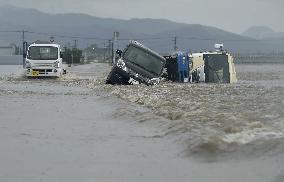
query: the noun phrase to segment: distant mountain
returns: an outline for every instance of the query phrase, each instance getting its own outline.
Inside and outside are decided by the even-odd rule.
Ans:
[[[194,24],[177,23],[172,21],[160,19],[137,19],[125,20],[106,18],[101,18],[83,14],[52,14],[44,13],[34,9],[27,9],[9,6],[0,7],[0,31],[7,30],[26,30],[32,33],[25,33],[25,39],[30,42],[37,40],[49,40],[50,36],[54,36],[56,41],[64,45],[72,45],[75,39],[78,39],[78,47],[85,47],[94,43],[101,47],[108,45],[108,39],[112,38],[113,31],[120,31],[119,41],[116,46],[123,48],[130,39],[135,39],[140,41],[151,48],[159,52],[167,53],[173,51],[174,45],[174,37],[177,36],[177,45],[180,50],[189,51],[195,51],[212,50],[215,43],[224,43],[226,49],[235,52],[270,52],[278,49],[283,50],[284,44],[278,41],[272,40],[268,42],[264,40],[260,41],[253,38],[247,34],[245,36],[236,34],[213,27]],[[0,42],[14,42],[21,46],[21,33],[0,33]]]
[[[279,38],[284,38],[284,32],[276,32],[272,29],[270,27],[262,26],[254,26],[250,28],[241,34],[244,36],[250,37],[252,38],[261,40],[262,39]]]

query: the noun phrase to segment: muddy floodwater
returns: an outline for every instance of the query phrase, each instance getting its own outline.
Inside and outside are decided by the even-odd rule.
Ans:
[[[277,182],[284,182],[284,64],[267,64],[251,65],[241,64],[236,66],[238,84],[203,84],[174,83],[165,81],[156,86],[134,85],[124,85],[116,86],[103,84],[111,67],[107,64],[91,64],[72,67],[68,69],[68,74],[59,79],[34,79],[28,80],[22,76],[22,69],[18,66],[0,66],[0,136],[2,155],[0,153],[0,181],[20,181],[21,176],[26,181],[170,181],[200,181],[220,182],[224,181]],[[40,154],[47,150],[46,162]],[[31,162],[26,161],[19,156],[26,155]],[[43,149],[36,149],[38,143]],[[17,164],[24,163],[27,168]],[[31,169],[36,169],[34,176]],[[16,151],[11,147],[14,143]],[[10,176],[16,172],[15,177]]]
[[[240,151],[245,154],[244,157],[251,156],[255,157],[264,153],[277,152],[284,151],[284,65],[238,65],[237,70],[239,82],[236,84],[189,84],[165,83],[152,87],[148,87],[143,85],[131,86],[102,86],[109,92],[118,97],[147,107],[151,109],[155,116],[159,116],[168,119],[168,129],[165,134],[173,133],[180,135],[185,138],[188,144],[189,155],[211,154],[215,154],[219,157],[224,157],[224,153]]]

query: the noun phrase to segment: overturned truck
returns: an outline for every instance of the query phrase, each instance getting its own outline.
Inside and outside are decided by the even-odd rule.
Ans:
[[[236,73],[233,58],[230,53],[224,52],[204,52],[200,53],[194,53],[188,56],[191,63],[191,67],[190,72],[191,82],[196,82],[217,83],[236,83],[237,81]]]
[[[113,67],[106,80],[106,84],[129,84],[127,85],[135,84],[157,85],[160,81],[160,77],[163,71],[166,62],[165,58],[136,41],[131,41],[127,46],[124,51],[117,50],[117,53],[119,57],[114,64]]]

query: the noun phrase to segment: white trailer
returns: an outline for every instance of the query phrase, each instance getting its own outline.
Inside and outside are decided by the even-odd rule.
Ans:
[[[63,69],[62,59],[60,55],[60,45],[56,44],[42,44],[34,43],[29,46],[27,52],[25,68],[26,70],[26,74],[24,74],[28,77],[59,77],[66,72],[64,68]]]
[[[223,52],[218,51],[214,52],[208,52],[194,53],[189,55],[190,61],[191,63],[190,68],[191,82],[201,82],[222,83],[236,83],[237,81],[236,73],[235,68],[234,61],[232,55],[226,52]]]

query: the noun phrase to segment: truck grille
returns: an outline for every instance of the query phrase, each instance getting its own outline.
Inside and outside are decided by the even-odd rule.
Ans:
[[[53,67],[53,64],[51,63],[43,63],[45,64],[41,63],[37,63],[39,64],[34,64],[33,67]]]
[[[34,71],[38,71],[40,75],[41,74],[44,74],[52,72],[52,69],[31,69]]]

